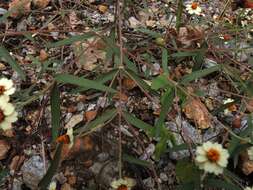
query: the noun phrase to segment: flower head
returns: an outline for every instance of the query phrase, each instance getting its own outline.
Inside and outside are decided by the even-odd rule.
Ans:
[[[11,103],[7,102],[9,101],[9,97],[4,95],[2,96],[0,96],[0,128],[2,128],[4,130],[10,129],[11,128],[11,124],[17,120],[17,112],[16,112],[14,107]]]
[[[217,175],[222,173],[223,172],[223,168],[227,166],[229,154],[227,150],[223,148],[222,147],[221,145],[217,143],[213,143],[209,141],[200,146],[198,146],[196,150],[196,157],[195,162],[196,160],[196,165],[198,165],[200,169],[202,169],[209,173],[213,173]]]
[[[13,84],[12,80],[10,80],[6,78],[1,78],[0,81],[0,96],[5,95],[11,95],[15,92],[15,88]]]
[[[124,177],[123,179],[119,179],[114,181],[111,183],[111,187],[117,190],[132,190],[130,189],[136,185],[136,181],[133,179],[132,178]]]
[[[253,161],[253,146],[251,147],[247,150],[249,158],[249,159]]]
[[[245,188],[243,189],[245,190],[253,190],[253,187],[247,187]]]
[[[197,2],[193,1],[192,3],[186,5],[186,9],[189,14],[193,14],[200,15],[202,10],[201,9],[201,8]]]

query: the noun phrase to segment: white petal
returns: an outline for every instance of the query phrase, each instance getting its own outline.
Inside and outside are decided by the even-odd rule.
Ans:
[[[202,155],[198,155],[195,160],[198,162],[204,162],[208,161],[207,157]]]
[[[4,107],[5,108],[2,108],[3,111],[5,116],[7,116],[13,113],[15,109],[13,105],[10,103],[6,103]]]
[[[208,152],[210,148],[212,148],[213,145],[214,144],[209,141],[208,141],[202,145],[204,150],[207,152]]]
[[[16,122],[18,118],[17,117],[18,113],[17,115],[17,112],[14,111],[13,113],[5,118],[5,120],[11,123]]]
[[[6,78],[2,78],[1,80],[0,78],[0,85],[5,87],[7,89],[11,88],[13,85],[13,84],[12,80],[10,80]]]
[[[5,130],[11,129],[12,126],[10,122],[6,121],[4,121],[0,123],[0,129],[1,127],[4,131]]]
[[[15,88],[11,88],[7,90],[6,90],[5,94],[8,95],[10,95],[14,94],[15,90]]]
[[[196,150],[196,154],[199,155],[206,155],[206,153],[202,146],[198,146]]]

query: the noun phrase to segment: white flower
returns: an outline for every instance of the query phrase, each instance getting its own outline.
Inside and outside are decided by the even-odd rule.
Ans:
[[[120,179],[116,180],[111,183],[111,187],[117,190],[132,190],[130,189],[136,185],[136,181],[134,179],[126,177],[123,178],[125,179]]]
[[[186,9],[189,14],[193,14],[200,15],[202,10],[201,9],[201,8],[197,2],[193,1],[192,3],[186,5]]]
[[[209,141],[200,146],[198,146],[196,150],[196,155],[195,162],[196,160],[196,165],[198,165],[200,169],[202,169],[207,172],[209,173],[213,173],[217,175],[222,173],[223,172],[223,168],[227,166],[229,154],[227,150],[223,148],[222,147],[221,145],[217,143],[213,143]]]
[[[9,101],[9,97],[4,95],[2,96],[0,96],[0,128],[2,128],[4,130],[10,129],[11,128],[11,124],[17,120],[17,112],[16,112],[14,107],[11,103],[7,102]]]
[[[0,96],[3,95],[11,95],[15,92],[15,88],[13,84],[12,80],[10,80],[6,78],[1,78],[0,81]]]
[[[74,142],[73,128],[72,126],[71,128],[69,128],[67,129],[67,133],[66,134],[68,135],[69,139],[69,148],[71,148],[73,146]]]
[[[253,187],[247,187],[243,190],[253,190]]]
[[[249,148],[247,152],[248,152],[249,159],[253,161],[253,146]]]
[[[57,185],[55,181],[52,181],[50,184],[48,189],[51,190],[56,190]]]

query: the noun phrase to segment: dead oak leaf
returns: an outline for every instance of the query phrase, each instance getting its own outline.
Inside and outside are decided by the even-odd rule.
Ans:
[[[38,8],[43,8],[47,7],[47,6],[50,2],[50,0],[33,0],[33,5]]]
[[[31,10],[31,0],[14,0],[9,3],[9,11],[11,12],[10,16],[14,18],[17,18],[23,15],[24,15],[28,14]]]
[[[198,128],[202,129],[206,129],[210,127],[211,123],[211,119],[210,118],[209,113],[205,105],[198,99],[191,99],[187,101],[183,109],[184,112],[187,118],[192,120],[197,124]]]
[[[99,60],[100,61],[104,61],[106,58],[105,45],[100,38],[91,38],[82,43],[80,42],[78,42],[74,43],[74,52],[76,59],[76,63],[78,67],[86,70],[91,71],[95,69],[98,65]]]
[[[186,48],[190,47],[195,44],[195,43],[200,41],[203,40],[204,36],[204,32],[202,28],[198,27],[186,26],[188,27],[180,27],[179,30],[177,37],[177,39],[184,48]]]

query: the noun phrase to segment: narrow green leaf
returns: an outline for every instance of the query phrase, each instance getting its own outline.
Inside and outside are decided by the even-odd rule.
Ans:
[[[139,165],[145,167],[150,168],[151,164],[152,163],[147,162],[149,161],[141,160],[139,159],[127,154],[123,154],[123,160],[129,162],[129,163]]]
[[[220,70],[222,68],[220,67],[222,66],[218,65],[216,66],[215,66],[205,69],[193,72],[187,75],[182,78],[180,83],[184,85],[185,85],[190,82],[197,79],[208,75],[212,73]]]
[[[161,108],[160,115],[155,125],[156,129],[156,135],[157,137],[160,136],[161,129],[165,121],[167,114],[173,103],[173,102],[175,95],[174,89],[168,89],[164,94],[161,99]]]
[[[137,28],[139,29],[135,29],[138,31],[146,34],[150,36],[150,37],[157,38],[162,37],[162,35],[160,33],[156,32],[153,31],[146,28]]]
[[[75,130],[74,133],[79,135],[83,135],[81,134],[95,129],[98,127],[101,127],[105,125],[106,123],[107,122],[113,119],[117,114],[117,110],[115,109],[109,109],[107,110],[94,120],[82,127]]]
[[[38,185],[40,190],[46,190],[52,179],[54,175],[57,171],[59,164],[60,164],[61,154],[63,144],[59,144],[57,147],[54,157],[51,163],[47,172],[40,182],[39,181],[39,185]]]
[[[80,41],[82,41],[90,38],[94,36],[94,34],[90,33],[86,33],[86,34],[74,36],[68,38],[63,40],[61,40],[57,42],[47,44],[47,47],[50,48],[59,47],[63,46],[70,45],[75,42]]]
[[[168,140],[166,136],[163,136],[156,145],[155,148],[155,153],[154,153],[156,161],[157,160],[159,160],[162,154],[163,155],[165,153],[168,145],[167,140]]]
[[[93,81],[101,84],[103,84],[111,80],[118,74],[118,70],[114,69],[116,70],[113,70],[109,72],[104,74],[101,74]],[[73,94],[86,91],[92,88],[86,87],[79,87],[77,88],[72,90],[71,93],[75,93]]]
[[[168,66],[168,52],[166,48],[162,48],[162,67],[165,74],[168,74],[169,73]]]
[[[152,80],[151,89],[156,90],[161,89],[159,88],[164,88],[170,84],[167,78],[169,76],[162,74],[164,75],[160,75]]]
[[[129,113],[125,112],[123,112],[123,116],[126,121],[136,127],[143,130],[148,134],[146,135],[153,136],[153,132],[154,130],[153,126],[152,126],[137,118]]]
[[[111,93],[116,93],[117,91],[109,87],[95,81],[90,80],[83,78],[72,75],[66,74],[60,74],[55,76],[56,81],[66,84],[66,83],[69,84],[78,85],[76,86],[84,87],[88,88],[93,89],[104,91],[113,92]]]
[[[58,136],[58,134],[60,127],[60,96],[60,92],[58,88],[57,84],[55,84],[51,92],[51,108],[52,124],[52,140],[55,141]]]
[[[241,188],[236,186],[236,185],[233,184],[225,181],[223,180],[210,178],[206,178],[207,180],[205,181],[205,185],[208,187],[212,187],[224,189],[231,190],[241,190]]]
[[[7,49],[4,47],[0,45],[0,57],[4,58],[4,59],[12,68],[14,70],[18,73],[22,80],[25,80],[25,74],[21,68],[18,64],[10,55]]]

